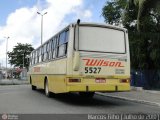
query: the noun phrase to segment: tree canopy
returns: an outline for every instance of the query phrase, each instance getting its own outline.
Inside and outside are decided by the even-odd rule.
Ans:
[[[160,78],[158,71],[159,71],[160,67],[159,60],[160,62],[160,1],[158,0],[111,0],[106,2],[106,3],[102,9],[102,15],[104,18],[106,23],[114,25],[120,25],[128,29],[129,37],[130,52],[131,62],[131,67],[132,69],[141,70],[150,70],[154,71],[154,74],[152,78],[150,78],[152,84],[154,80],[155,79],[155,73]],[[160,86],[160,82],[159,80],[159,84]]]
[[[9,52],[7,53],[9,58],[9,62],[10,64],[15,66],[16,67],[20,67],[20,68],[24,67],[28,67],[29,65],[29,61],[27,59],[27,55],[28,55],[35,49],[31,46],[33,45],[27,44],[16,43],[18,44],[14,47],[12,52]]]
[[[133,5],[137,7],[138,8],[137,19],[137,30],[140,31],[141,29],[141,24],[142,26],[145,19],[145,17],[152,14],[153,12],[153,14],[158,12],[157,8],[158,8],[160,7],[159,3],[160,5],[160,1],[158,0],[129,0],[129,2],[130,6],[134,6]],[[151,16],[154,17],[155,17],[155,15]],[[156,17],[155,19],[157,19]]]
[[[102,10],[102,14],[105,19],[105,22],[114,25],[122,25],[126,28],[128,29],[129,33],[130,51],[131,55],[131,60],[132,68],[139,69],[139,68],[144,69],[159,69],[160,65],[157,63],[160,59],[160,55],[159,55],[158,51],[160,51],[160,5],[155,3],[157,3],[160,1],[156,0],[111,0],[113,1],[106,2],[106,3]]]

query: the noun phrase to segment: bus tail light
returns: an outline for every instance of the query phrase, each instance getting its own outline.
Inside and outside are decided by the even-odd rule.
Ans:
[[[81,82],[81,79],[69,79],[69,82]]]
[[[128,79],[120,79],[120,83],[129,83],[131,81]]]

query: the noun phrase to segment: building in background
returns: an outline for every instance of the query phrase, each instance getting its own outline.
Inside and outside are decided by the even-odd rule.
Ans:
[[[25,68],[23,68],[20,74],[20,79],[23,80],[27,80],[27,69]]]

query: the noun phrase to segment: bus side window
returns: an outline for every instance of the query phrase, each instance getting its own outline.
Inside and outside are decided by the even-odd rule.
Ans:
[[[46,54],[45,52],[46,59],[44,60],[48,60],[49,58],[49,43],[50,42],[46,43]]]
[[[33,66],[34,63],[34,55],[32,51],[32,55],[31,62]]]
[[[52,51],[51,53],[52,49],[52,42],[54,41],[50,40],[49,42],[48,53],[48,57],[49,61],[52,57],[51,58],[52,55]]]
[[[36,49],[34,57],[35,59],[35,65],[37,62],[37,51]]]
[[[37,51],[37,57],[36,55],[37,61],[38,64],[39,62],[39,48]]]
[[[41,54],[41,48],[39,48],[39,52],[38,59],[40,63],[42,61]]]
[[[29,64],[31,67],[32,63],[32,52],[29,59]]]
[[[47,44],[44,44],[43,49],[43,61],[47,60],[46,59],[46,48]]]
[[[69,37],[68,39],[69,35],[69,30],[66,31],[65,40],[66,40],[65,47],[65,56],[67,54],[68,42]]]
[[[55,57],[58,57],[58,47],[59,35],[57,35],[55,41],[54,45],[55,43]]]
[[[33,59],[33,64],[35,64],[35,50],[33,53],[33,58],[32,61]]]
[[[52,58],[55,59],[56,57],[56,50],[57,44],[56,46],[57,42],[56,42],[58,37],[57,36],[53,38],[52,47]]]
[[[34,51],[34,64],[36,64],[36,51]]]
[[[58,45],[58,57],[65,56],[67,53],[68,37],[68,30],[66,31],[64,31],[61,33],[60,34]]]

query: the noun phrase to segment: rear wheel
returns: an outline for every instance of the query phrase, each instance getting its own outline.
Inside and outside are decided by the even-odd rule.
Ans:
[[[49,90],[48,80],[45,81],[45,87],[44,85],[45,89],[45,94],[47,97],[51,97],[51,93],[52,94]]]
[[[85,98],[92,98],[94,96],[95,92],[79,92],[80,96],[81,96]]]
[[[31,86],[32,90],[36,90],[38,88],[36,86],[32,85]]]

